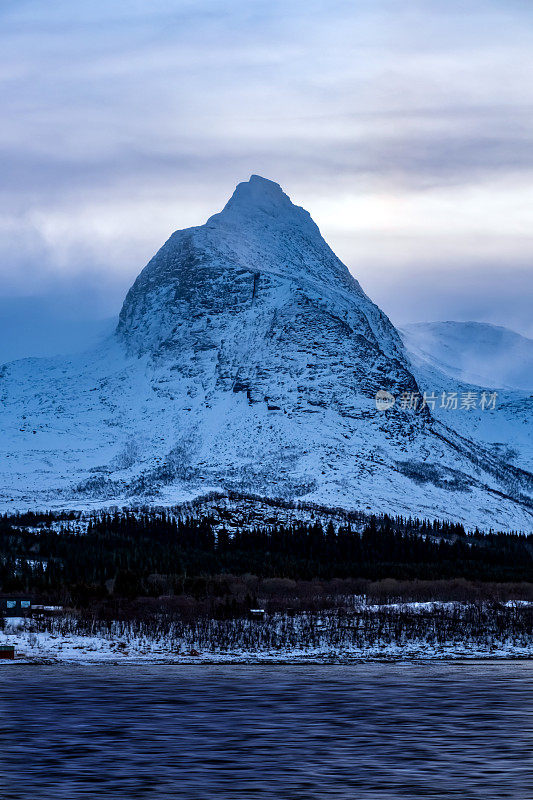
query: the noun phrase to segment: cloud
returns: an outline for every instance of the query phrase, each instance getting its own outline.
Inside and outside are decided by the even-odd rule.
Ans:
[[[395,286],[396,305],[423,309],[415,300],[421,286],[409,279],[422,269],[443,277],[458,274],[465,265],[481,280],[488,257],[505,265],[506,274],[520,274],[533,255],[533,243],[528,235],[530,199],[533,84],[525,79],[533,65],[533,11],[527,2],[416,0],[408,4],[399,0],[293,0],[246,3],[242,0],[155,0],[149,4],[131,0],[80,2],[31,0],[1,4],[0,88],[5,121],[0,128],[1,187],[0,192],[0,276],[4,293],[53,291],[54,284],[89,282],[116,298],[173,229],[199,223],[222,206],[236,183],[255,171],[281,182],[298,203],[307,206],[331,242],[372,294],[374,269],[380,276],[380,286]],[[468,282],[464,301],[479,315],[479,292]],[[463,309],[459,291],[444,293],[451,304],[448,317]],[[498,298],[497,282],[484,296],[488,306]]]

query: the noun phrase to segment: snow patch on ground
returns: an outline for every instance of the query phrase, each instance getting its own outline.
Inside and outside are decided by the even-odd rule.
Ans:
[[[49,630],[38,630],[31,620],[9,620],[0,639],[0,644],[15,645],[17,661],[47,663],[173,663],[180,664],[203,663],[337,663],[366,660],[416,660],[522,658],[533,658],[533,638],[525,634],[492,634],[471,639],[456,633],[445,641],[434,634],[426,617],[439,612],[460,613],[461,605],[455,602],[423,602],[368,605],[360,599],[356,604],[362,610],[371,612],[426,614],[425,627],[421,635],[408,637],[396,636],[394,642],[387,633],[373,641],[354,640],[354,618],[346,617],[346,624],[333,631],[330,617],[312,618],[304,613],[295,620],[289,620],[282,614],[273,615],[269,623],[273,633],[269,646],[261,628],[263,622],[247,621],[235,637],[262,642],[253,647],[222,644],[219,635],[221,624],[213,620],[208,623],[208,638],[201,646],[192,629],[182,629],[181,635],[132,635],[123,624],[113,623],[107,631],[94,634],[58,633],[57,626],[51,625]],[[504,606],[517,612],[533,605],[530,601],[510,601]],[[224,638],[228,637],[227,623],[224,629]]]

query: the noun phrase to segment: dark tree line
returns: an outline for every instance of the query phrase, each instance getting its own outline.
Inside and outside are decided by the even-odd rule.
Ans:
[[[349,522],[339,528],[314,521],[228,532],[208,516],[178,520],[168,512],[100,514],[91,519],[85,533],[55,530],[50,526],[56,521],[53,514],[0,517],[0,592],[28,592],[59,600],[70,599],[77,603],[113,595],[117,597],[157,596],[162,593],[160,576],[164,576],[165,594],[197,594],[205,589],[207,576],[254,574],[262,578],[286,578],[296,580],[326,580],[348,578],[412,580],[432,580],[462,578],[473,581],[502,582],[529,582],[533,580],[533,536],[498,533],[466,533],[460,525],[437,521],[371,516],[361,530],[355,530]],[[73,515],[63,521],[76,520]]]

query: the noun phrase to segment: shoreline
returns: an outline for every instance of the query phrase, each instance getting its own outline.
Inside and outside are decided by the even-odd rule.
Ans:
[[[68,614],[40,623],[30,619],[12,618],[0,635],[0,644],[14,648],[15,658],[0,659],[0,663],[77,664],[250,664],[349,664],[379,662],[403,663],[471,660],[533,660],[533,642],[530,601],[515,602],[495,609],[490,606],[463,605],[449,602],[376,605],[368,604],[352,615],[324,612],[295,615],[273,614],[263,621],[244,619],[225,620],[201,619],[187,622],[177,619],[166,622],[156,617],[149,620],[109,621],[83,620]]]
[[[11,667],[23,665],[48,666],[60,665],[67,666],[267,666],[343,666],[379,663],[384,664],[400,664],[410,665],[421,664],[491,662],[533,662],[533,651],[517,648],[506,652],[474,650],[470,652],[460,649],[454,651],[450,648],[443,652],[425,653],[418,651],[407,653],[390,653],[383,652],[339,654],[299,654],[281,656],[277,654],[201,654],[197,656],[184,655],[180,656],[157,655],[143,656],[126,654],[118,657],[116,653],[109,653],[104,656],[88,657],[87,653],[71,656],[57,657],[46,655],[22,653],[16,654],[14,660],[0,660],[0,667]]]

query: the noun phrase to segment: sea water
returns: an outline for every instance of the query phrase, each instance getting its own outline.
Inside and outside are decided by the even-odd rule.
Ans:
[[[503,798],[533,799],[533,662],[445,663],[441,664],[367,664],[344,666],[49,666],[6,664],[0,666],[0,797],[4,800],[45,800],[89,798],[232,800],[239,798],[387,800],[398,798],[449,798],[495,800]]]

